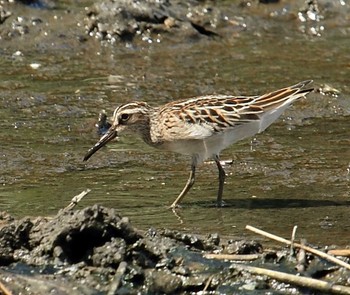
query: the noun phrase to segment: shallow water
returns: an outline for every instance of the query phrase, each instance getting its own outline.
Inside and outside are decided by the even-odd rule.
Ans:
[[[226,40],[204,40],[190,44],[171,46],[155,44],[135,49],[105,47],[92,42],[78,52],[63,48],[52,51],[23,51],[24,57],[12,57],[13,52],[2,51],[0,81],[0,116],[4,118],[0,132],[2,147],[0,156],[1,182],[0,195],[1,209],[17,216],[53,214],[68,204],[73,196],[88,188],[93,190],[79,205],[84,206],[96,203],[117,208],[122,215],[129,216],[136,226],[143,229],[165,227],[205,234],[212,232],[233,236],[252,235],[243,230],[247,223],[289,238],[293,225],[299,225],[298,236],[307,238],[308,242],[344,245],[349,244],[350,222],[349,216],[350,194],[350,145],[349,126],[350,105],[349,90],[350,38],[340,30],[333,30],[321,37],[309,37],[295,31],[275,30],[257,34],[244,32]],[[189,171],[189,158],[152,149],[136,138],[127,136],[101,150],[86,163],[81,162],[84,154],[98,139],[94,127],[99,111],[105,109],[110,115],[118,104],[131,100],[145,100],[155,105],[182,98],[205,94],[259,94],[296,83],[306,79],[313,79],[316,88],[325,82],[340,90],[341,94],[336,97],[313,93],[293,106],[264,133],[230,147],[221,154],[222,160],[234,161],[224,166],[227,174],[224,195],[227,207],[216,208],[217,175],[216,166],[209,162],[199,167],[196,184],[184,200],[182,209],[175,215],[167,209],[185,184]],[[30,68],[30,63],[40,63],[39,69]]]

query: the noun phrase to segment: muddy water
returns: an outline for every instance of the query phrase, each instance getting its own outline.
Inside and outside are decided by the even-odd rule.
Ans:
[[[67,205],[73,196],[88,188],[93,191],[81,202],[80,206],[97,203],[119,209],[122,215],[129,216],[137,227],[145,229],[151,227],[169,227],[203,234],[213,232],[232,236],[251,235],[244,232],[245,225],[250,224],[286,237],[290,235],[293,225],[299,225],[298,237],[306,237],[310,242],[342,245],[349,244],[350,230],[349,210],[350,206],[350,131],[350,90],[349,85],[350,39],[340,31],[335,30],[319,38],[305,36],[300,33],[279,31],[259,34],[245,33],[226,40],[206,41],[169,47],[159,43],[135,49],[110,48],[91,42],[78,52],[63,48],[57,49],[55,54],[32,50],[19,57],[8,51],[1,52],[0,94],[0,115],[2,119],[0,165],[0,208],[16,216],[53,214]],[[316,88],[326,82],[342,92],[336,97],[314,93],[291,108],[264,133],[230,147],[222,153],[222,160],[229,160],[225,167],[227,175],[224,196],[227,206],[219,209],[214,207],[217,188],[217,173],[215,165],[209,162],[199,167],[197,181],[193,189],[184,200],[183,207],[176,216],[167,209],[184,185],[189,174],[189,159],[182,156],[154,150],[135,138],[128,136],[100,151],[85,164],[81,161],[85,153],[98,139],[94,129],[94,124],[100,110],[105,109],[110,114],[117,104],[131,100],[145,100],[155,105],[181,98],[213,93],[256,94],[293,84],[306,79],[314,79]],[[33,68],[32,63],[40,64],[39,68]]]

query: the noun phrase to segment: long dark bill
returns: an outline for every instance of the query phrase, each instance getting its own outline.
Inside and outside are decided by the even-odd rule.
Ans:
[[[84,159],[82,160],[86,161],[96,152],[110,141],[117,137],[117,131],[113,129],[109,129],[105,135],[101,137],[99,141],[91,148],[88,151],[84,157]]]

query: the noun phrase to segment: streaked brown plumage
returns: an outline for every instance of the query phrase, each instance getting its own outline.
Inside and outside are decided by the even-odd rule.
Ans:
[[[170,207],[175,208],[192,186],[194,182],[196,166],[206,159],[212,157],[217,165],[219,173],[219,189],[217,199],[218,206],[222,206],[222,197],[225,174],[219,160],[219,153],[228,146],[238,141],[263,131],[277,119],[289,105],[299,98],[305,96],[314,89],[305,87],[313,81],[304,81],[292,86],[281,89],[259,96],[243,96],[215,95],[198,97],[171,102],[160,107],[151,107],[145,102],[133,102],[124,104],[116,108],[114,112],[111,126],[105,135],[89,150],[83,160],[88,159],[98,150],[108,142],[123,132],[132,132],[138,134],[147,144],[160,149],[168,150],[191,156],[192,160],[190,176],[183,190]]]

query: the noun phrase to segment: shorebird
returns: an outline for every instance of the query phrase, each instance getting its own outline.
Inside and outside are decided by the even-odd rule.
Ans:
[[[93,154],[106,144],[121,134],[128,132],[134,133],[141,137],[145,143],[153,147],[171,151],[191,156],[191,169],[189,178],[184,188],[170,207],[175,209],[194,184],[196,168],[200,163],[209,158],[213,158],[218,168],[219,186],[217,197],[217,206],[223,206],[222,196],[225,178],[225,172],[218,157],[221,151],[237,141],[250,137],[265,130],[269,126],[282,114],[285,109],[295,101],[311,92],[314,88],[305,88],[313,81],[309,80],[300,83],[258,96],[209,95],[174,101],[158,107],[153,107],[146,103],[137,101],[123,104],[114,109],[111,125],[108,130],[93,147],[89,149],[85,156],[84,161],[88,160]]]

